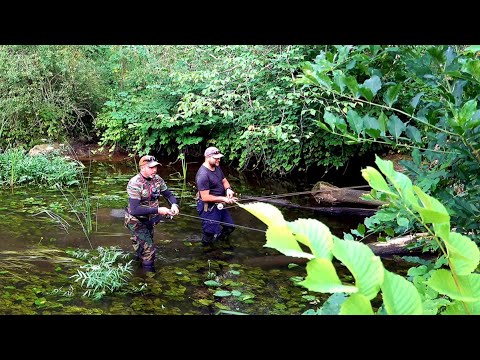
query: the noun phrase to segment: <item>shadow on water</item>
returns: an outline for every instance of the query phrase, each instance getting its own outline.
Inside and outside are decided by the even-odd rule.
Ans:
[[[2,291],[0,302],[0,314],[207,314],[230,313],[261,314],[300,314],[309,309],[315,309],[329,296],[310,292],[294,283],[305,275],[304,260],[284,256],[272,249],[264,247],[266,225],[239,207],[229,208],[235,223],[239,225],[228,241],[206,248],[199,243],[201,224],[195,209],[194,179],[199,163],[189,163],[186,183],[179,175],[181,170],[171,166],[159,167],[159,173],[181,201],[181,214],[173,219],[166,219],[155,228],[155,241],[158,251],[155,273],[146,273],[135,263],[134,272],[126,288],[97,300],[82,295],[84,290],[71,277],[82,263],[66,254],[65,249],[90,249],[89,244],[79,225],[71,222],[67,232],[42,211],[46,208],[54,212],[66,214],[65,199],[58,190],[23,187],[1,190],[0,223],[0,284]],[[137,172],[133,162],[92,162],[89,186],[89,192],[95,208],[93,231],[90,241],[94,248],[116,246],[131,254],[129,234],[123,223],[123,209],[127,204],[126,183]],[[223,166],[232,186],[240,195],[261,196],[311,190],[284,180],[265,180],[240,174]],[[319,216],[310,211],[282,207],[281,211],[289,222],[298,218],[315,218],[325,223],[335,235],[342,237],[343,232],[355,227],[364,219],[349,217]],[[298,196],[289,200],[301,203],[307,199]],[[214,280],[218,285],[212,287],[205,284],[206,280]]]

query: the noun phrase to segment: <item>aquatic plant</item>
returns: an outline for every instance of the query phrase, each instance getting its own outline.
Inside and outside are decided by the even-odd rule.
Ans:
[[[128,283],[128,280],[132,273],[132,260],[125,263],[120,262],[128,257],[129,253],[125,253],[118,247],[111,247],[107,248],[99,247],[94,251],[83,250],[67,251],[70,255],[80,259],[85,259],[89,262],[77,269],[77,273],[71,276],[75,281],[80,283],[86,290],[82,296],[92,297],[95,299],[99,299],[118,290]],[[143,286],[140,291],[144,289]]]
[[[57,154],[31,156],[27,154],[25,150],[21,148],[11,148],[0,154],[0,186],[9,186],[13,189],[14,186],[20,186],[29,184],[33,184],[37,186],[53,186],[57,183],[67,187],[78,183],[77,176],[81,171],[82,166],[80,162],[73,161]]]

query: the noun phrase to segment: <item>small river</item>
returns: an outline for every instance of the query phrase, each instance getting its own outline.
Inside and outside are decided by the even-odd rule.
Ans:
[[[58,189],[42,189],[35,187],[21,187],[2,189],[0,193],[0,314],[190,314],[201,315],[224,314],[301,314],[309,309],[316,309],[329,295],[310,292],[295,283],[305,276],[304,261],[280,255],[276,250],[264,247],[266,225],[240,207],[231,207],[230,212],[236,224],[240,225],[231,236],[229,242],[206,248],[199,243],[201,223],[196,212],[194,178],[200,163],[187,163],[187,175],[184,181],[180,163],[159,167],[159,173],[180,201],[181,214],[173,219],[162,222],[155,228],[155,243],[158,248],[155,273],[146,273],[134,261],[132,275],[121,289],[98,299],[86,296],[80,282],[72,278],[83,263],[70,255],[67,250],[73,250],[115,246],[129,254],[128,260],[133,259],[128,230],[124,227],[121,209],[127,205],[126,183],[137,172],[133,160],[85,162],[85,176],[88,186],[88,195],[93,206],[93,231],[88,239],[68,207],[82,197],[77,186],[62,194]],[[240,198],[248,196],[269,196],[310,190],[314,184],[290,182],[284,179],[265,180],[251,174],[240,174],[225,166],[221,167]],[[335,235],[343,238],[343,232],[355,227],[364,219],[353,216],[322,216],[310,210],[279,207],[286,220],[292,221],[298,218],[314,218],[326,224]],[[305,206],[315,205],[310,195],[298,195],[285,198],[294,203]],[[219,285],[211,286],[204,283],[212,279]],[[67,220],[62,224],[56,214]]]

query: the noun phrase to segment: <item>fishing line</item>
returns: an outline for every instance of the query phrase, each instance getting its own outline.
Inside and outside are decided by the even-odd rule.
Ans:
[[[186,216],[191,218],[208,221],[218,223],[222,225],[232,226],[232,224],[220,221],[215,220],[203,219],[201,217],[189,215],[181,213],[177,214],[179,215]],[[262,232],[267,232],[264,230],[258,229],[240,225],[235,224],[234,227],[244,228],[245,229],[257,231]]]
[[[261,201],[262,199],[266,199],[279,198],[293,196],[298,195],[318,193],[320,191],[314,191],[311,190],[307,191],[295,192],[265,196],[252,198],[248,198],[238,199],[235,203],[237,204],[227,207],[224,206],[221,208],[226,209],[236,207],[240,201]],[[203,221],[208,221],[216,223],[223,225],[232,226],[232,224],[220,221],[214,220],[204,219],[198,216],[189,215],[182,213],[177,214],[184,216]],[[262,232],[267,232],[264,230],[258,229],[240,225],[235,224],[234,226],[236,227]],[[338,190],[344,189],[348,189],[361,188],[369,187],[369,185],[361,185],[359,186],[355,186],[340,188]]]

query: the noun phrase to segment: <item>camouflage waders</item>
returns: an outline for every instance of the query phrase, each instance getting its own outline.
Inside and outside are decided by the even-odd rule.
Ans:
[[[133,248],[138,259],[141,260],[144,267],[149,267],[153,266],[156,254],[156,249],[153,243],[154,229],[154,225],[150,222],[142,222],[137,218],[125,212],[125,227],[129,229],[131,233],[131,240]]]
[[[129,229],[131,233],[131,239],[133,248],[138,259],[142,261],[143,268],[153,267],[156,253],[156,249],[153,243],[154,233],[154,226],[159,222],[161,218],[159,214],[142,215],[137,217],[130,214],[130,210],[128,207],[125,212],[125,219],[124,223],[125,227]],[[140,200],[140,206],[151,208],[155,208],[159,206],[158,198],[161,192],[168,189],[164,181],[160,176],[156,175],[150,181],[143,178],[141,174],[136,174],[129,182],[127,186],[127,191],[129,198]]]

